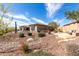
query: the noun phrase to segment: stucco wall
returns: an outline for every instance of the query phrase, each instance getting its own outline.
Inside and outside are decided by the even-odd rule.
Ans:
[[[62,27],[63,31],[64,32],[68,32],[74,30],[76,30],[76,32],[79,32],[79,23],[74,23],[76,24],[70,24]]]

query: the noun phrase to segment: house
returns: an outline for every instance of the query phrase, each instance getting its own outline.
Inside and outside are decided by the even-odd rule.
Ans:
[[[62,27],[63,32],[68,32],[75,33],[79,33],[79,23],[75,22],[73,22],[68,24],[67,24]]]
[[[50,29],[48,28],[52,28],[47,25],[43,24],[30,24],[32,25],[24,26],[20,26],[20,30],[33,31],[37,31],[39,32],[42,31],[46,32]]]
[[[35,27],[37,27],[37,30],[38,32],[43,31],[48,31],[48,25],[40,24],[32,24],[30,25],[32,30],[35,30]]]
[[[29,26],[24,26],[26,25],[18,27],[20,28],[20,30],[24,31],[28,30],[29,32],[30,28],[29,30]]]

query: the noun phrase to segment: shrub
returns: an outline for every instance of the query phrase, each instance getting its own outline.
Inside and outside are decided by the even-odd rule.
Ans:
[[[62,29],[58,29],[57,28],[58,32],[63,32],[63,30]]]
[[[51,31],[48,31],[48,34],[51,34]]]
[[[79,36],[79,33],[76,33],[76,36]]]
[[[32,56],[55,56],[49,53],[43,52],[45,51],[40,50],[40,51],[30,53],[30,54],[27,55]]]
[[[54,31],[54,28],[52,27],[47,28],[50,30],[48,31]]]
[[[59,27],[59,24],[56,22],[51,22],[47,25],[49,25],[49,30],[52,31],[53,31]]]
[[[46,36],[44,32],[41,32],[37,34],[39,35],[37,36],[41,37],[45,37]]]
[[[26,54],[31,52],[32,50],[28,48],[30,47],[26,44],[24,44],[23,48],[23,52]]]
[[[28,36],[32,36],[32,33],[30,32],[29,31]]]
[[[4,35],[2,34],[4,33],[0,32],[0,36]]]
[[[15,28],[10,28],[12,27],[6,29],[6,33],[11,32],[15,30]]]
[[[75,44],[69,44],[69,46],[68,44],[66,48],[67,52],[67,55],[74,56],[79,56],[79,45]]]
[[[11,27],[9,27],[5,29],[0,29],[0,36],[1,36],[7,33],[14,31],[15,29]]]
[[[0,35],[1,37],[4,33],[4,30],[0,30]]]
[[[24,37],[24,33],[22,32],[20,32],[19,35],[19,37]]]
[[[28,32],[28,36],[32,36],[32,33],[30,32]]]

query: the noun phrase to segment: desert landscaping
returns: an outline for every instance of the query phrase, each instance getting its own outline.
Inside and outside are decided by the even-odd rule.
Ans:
[[[52,32],[51,34],[46,33],[46,36],[45,37],[41,37],[37,39],[34,39],[34,36],[29,36],[28,37],[27,32],[24,32],[25,37],[20,38],[18,32],[17,34],[13,33],[7,33],[5,36],[1,37],[0,38],[0,55],[2,55],[7,56],[5,55],[10,56],[19,56],[23,55],[23,56],[27,55],[31,55],[31,53],[33,53],[37,52],[41,50],[47,53],[49,54],[47,55],[54,56],[52,55],[57,56],[67,56],[70,52],[70,55],[75,55],[76,53],[77,52],[77,56],[79,53],[78,54],[79,50],[77,51],[75,51],[73,49],[74,49],[78,48],[76,47],[78,45],[79,37],[73,36],[66,33],[56,33]],[[24,53],[23,50],[22,51],[24,45],[28,45],[29,49],[33,50],[28,53]],[[69,47],[70,44],[71,47]],[[71,50],[73,50],[74,51],[70,51]],[[40,55],[38,54],[37,54],[38,56]],[[75,44],[76,46],[74,46]],[[76,48],[73,48],[74,47]]]
[[[28,3],[27,5],[27,3],[23,4],[13,3],[15,4],[5,4],[1,3],[0,6],[0,56],[79,56],[79,9],[71,7],[72,6],[78,6],[75,4],[69,4],[69,5],[65,3],[63,4],[46,3],[46,4],[41,3],[37,3],[36,5],[36,3],[32,4]],[[16,10],[16,12],[13,12],[13,10]],[[78,10],[73,10],[75,9],[77,9]],[[66,7],[64,7],[61,6],[65,6]],[[68,6],[69,8],[69,9],[67,8]],[[61,8],[59,7],[63,7],[62,8]],[[71,8],[72,10],[70,10]],[[57,10],[54,10],[55,9]]]

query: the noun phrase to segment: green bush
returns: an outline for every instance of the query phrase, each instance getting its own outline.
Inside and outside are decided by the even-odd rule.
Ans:
[[[58,29],[57,28],[58,32],[63,32],[63,30],[62,29]]]
[[[51,34],[51,31],[48,31],[48,34]]]
[[[28,36],[32,36],[32,33],[30,32],[28,32]]]
[[[37,36],[41,37],[45,37],[46,36],[44,32],[41,32],[37,34],[39,35]]]
[[[41,50],[36,52],[32,53],[34,52],[28,54],[28,56],[55,56],[49,53],[47,53]]]
[[[15,30],[14,28],[7,28],[6,31],[6,33],[11,32]]]
[[[47,25],[49,25],[49,28],[47,28],[51,31],[53,31],[59,27],[59,24],[56,22],[51,22]]]
[[[32,50],[28,48],[30,47],[26,44],[24,44],[23,48],[23,52],[26,54],[31,52]]]
[[[0,36],[4,35],[3,34],[2,30],[1,32],[0,30]]]
[[[67,55],[74,56],[79,56],[79,45],[75,44],[68,44],[66,48],[67,52]]]
[[[4,34],[0,33],[0,37],[1,36]]]
[[[19,35],[19,37],[24,37],[24,33],[22,32],[20,32]]]
[[[50,30],[48,31],[54,31],[54,28],[50,26],[48,29]]]
[[[0,36],[7,33],[11,32],[15,30],[13,27],[9,27],[5,29],[0,29]]]

